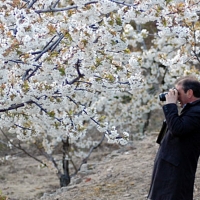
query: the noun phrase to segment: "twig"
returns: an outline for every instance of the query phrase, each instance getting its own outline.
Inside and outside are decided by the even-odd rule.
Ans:
[[[196,35],[195,26],[194,28],[194,23],[191,25],[193,25],[194,35],[193,33],[194,37],[193,35],[194,39],[194,50],[191,51],[193,52],[195,56],[199,63],[200,61],[199,56],[196,52],[197,46]]]
[[[18,63],[16,64],[20,63],[24,64],[25,63],[21,60],[9,60],[5,61],[5,63],[11,62]]]
[[[53,6],[53,8],[55,8],[59,2],[61,0],[57,0]]]
[[[58,2],[56,2],[53,6],[48,9],[43,9],[34,11],[37,13],[37,14],[51,12],[57,12],[69,10],[73,9],[77,9],[79,7],[75,5],[63,8],[55,8]],[[91,4],[95,4],[99,2],[97,1],[91,1],[84,4],[86,6]]]
[[[53,12],[57,12],[69,10],[74,9],[78,9],[78,6],[76,5],[71,6],[63,8],[55,8],[56,4],[57,6],[57,1],[51,8],[47,9],[36,10],[35,12],[38,14],[42,13]],[[138,4],[133,5],[133,4],[124,3],[126,2],[124,1],[110,0],[110,2],[113,2],[117,4],[129,7],[134,7]],[[99,2],[97,1],[91,1],[84,4],[86,6],[91,4],[95,4]]]
[[[61,33],[59,38],[58,39],[51,47],[51,52],[57,47],[60,42],[64,37],[65,36]]]
[[[28,74],[28,76],[23,80],[29,80],[29,78],[33,76],[37,70],[42,66],[40,65],[35,65],[36,67],[32,72]]]
[[[77,70],[78,77],[75,78],[71,81],[70,82],[66,79],[63,84],[63,86],[69,84],[70,85],[76,82],[81,78],[85,76],[85,75],[80,72],[81,63],[80,65],[81,61],[78,59],[76,63],[75,64],[76,72]]]
[[[35,12],[38,14],[52,12],[56,12],[69,10],[73,9],[77,9],[79,7],[77,6],[69,6],[71,7],[61,8],[52,8],[54,7],[47,9],[36,10]]]
[[[136,5],[125,3],[125,1],[120,1],[114,0],[110,0],[108,1],[114,2],[114,3],[123,5],[129,7],[133,7],[137,5],[136,3]]]
[[[62,33],[58,36],[60,37],[52,44],[51,44],[54,39],[56,36],[56,35],[49,41],[51,42],[48,42],[46,46],[45,46],[41,52],[35,59],[35,61],[38,61],[39,59],[42,55],[50,50],[52,52],[58,44],[59,44],[58,41],[60,42],[63,38],[63,34]],[[52,49],[53,47],[53,50]]]
[[[34,4],[35,2],[36,4],[37,0],[32,0],[32,2],[28,5],[28,9],[32,7]]]

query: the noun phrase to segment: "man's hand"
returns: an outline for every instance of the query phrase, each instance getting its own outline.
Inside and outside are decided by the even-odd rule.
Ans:
[[[175,103],[176,105],[178,98],[178,91],[175,89],[170,89],[168,93],[169,94],[166,94],[165,98],[166,96],[166,104]]]

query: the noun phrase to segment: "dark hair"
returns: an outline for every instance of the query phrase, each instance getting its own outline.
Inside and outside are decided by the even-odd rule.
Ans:
[[[178,79],[177,80],[175,83],[177,85],[182,85],[182,87],[185,93],[190,89],[193,90],[193,93],[195,97],[200,97],[200,83],[196,77],[194,76],[185,76],[183,77],[182,77]]]

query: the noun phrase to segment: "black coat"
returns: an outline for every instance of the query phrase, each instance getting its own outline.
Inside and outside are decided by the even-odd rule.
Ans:
[[[155,160],[153,172],[151,185],[149,193],[148,198],[152,200],[193,200],[193,192],[195,176],[198,160],[200,153],[200,100],[187,104],[181,111],[180,115],[178,115],[178,110],[176,104],[167,104],[163,106],[163,110],[165,115],[167,126],[167,132],[162,140],[158,151]]]

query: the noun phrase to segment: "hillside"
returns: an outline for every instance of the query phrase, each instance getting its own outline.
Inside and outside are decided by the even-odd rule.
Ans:
[[[88,163],[83,165],[81,170],[78,175],[72,178],[71,184],[67,187],[59,189],[58,181],[53,173],[49,173],[48,169],[39,169],[36,162],[29,158],[18,158],[13,161],[13,163],[5,163],[0,166],[1,173],[0,182],[0,190],[11,200],[39,200],[37,199],[46,200],[96,200],[144,200],[148,192],[151,176],[153,162],[158,145],[155,142],[156,134],[151,133],[144,138],[143,140],[135,141],[131,144],[113,151],[112,153],[102,151],[94,152],[94,156],[89,159]],[[195,186],[195,200],[200,200],[200,165],[198,168]]]

